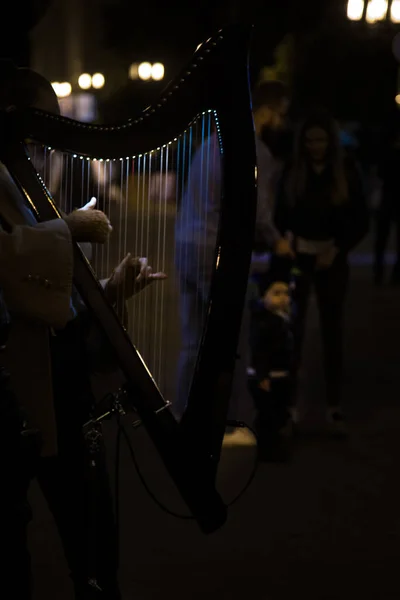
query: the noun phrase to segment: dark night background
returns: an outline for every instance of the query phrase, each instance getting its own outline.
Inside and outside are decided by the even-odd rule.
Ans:
[[[398,476],[400,420],[399,391],[400,286],[372,286],[372,236],[367,237],[353,257],[345,333],[346,361],[344,395],[351,434],[346,444],[317,435],[307,435],[297,440],[294,461],[289,465],[262,465],[246,494],[230,511],[228,524],[218,533],[209,537],[201,535],[195,526],[166,515],[150,500],[133,468],[126,447],[121,453],[121,558],[120,579],[125,599],[224,600],[286,600],[305,596],[308,600],[392,600],[400,598],[398,570],[400,533]],[[104,70],[108,84],[99,94],[104,117],[129,116],[152,100],[166,83],[130,82],[126,73],[131,61],[160,60],[166,65],[166,81],[183,67],[198,43],[224,24],[239,18],[256,24],[251,57],[253,81],[262,67],[273,65],[275,48],[290,33],[294,49],[289,66],[293,97],[291,116],[295,121],[310,104],[323,102],[340,121],[357,121],[370,142],[392,122],[398,111],[394,100],[397,93],[398,68],[392,52],[392,39],[400,28],[387,24],[372,27],[347,21],[345,0],[292,0],[182,1],[80,0],[104,25],[101,35],[102,56],[89,52],[97,29],[85,31],[87,70]],[[31,496],[34,519],[29,531],[37,600],[70,600],[73,595],[62,549],[53,521],[36,485]],[[0,23],[0,57],[13,59],[19,66],[29,66],[33,59],[28,33],[51,9],[51,0],[3,1]],[[310,407],[319,407],[325,393],[322,366],[318,313],[312,301],[306,339],[303,381]],[[142,473],[154,493],[170,507],[176,509],[176,494],[141,428],[133,435]],[[40,36],[48,54],[56,47],[58,31],[42,30]],[[115,430],[111,426],[107,431],[110,465],[114,468]],[[236,480],[240,454],[233,454],[227,474]],[[381,147],[371,142],[363,147],[377,157]],[[0,588],[0,600],[15,600]],[[78,0],[65,0],[65,10]],[[60,60],[54,63],[64,78]]]
[[[133,55],[142,55],[150,60],[163,60],[168,68],[168,79],[182,68],[198,43],[226,23],[238,19],[256,23],[251,59],[252,73],[256,74],[260,67],[274,63],[274,49],[287,33],[293,36],[295,50],[292,61],[293,77],[293,113],[301,113],[309,103],[322,103],[330,107],[338,118],[356,120],[370,124],[385,122],[397,110],[393,99],[397,92],[397,65],[390,48],[397,28],[389,25],[366,27],[346,19],[346,2],[342,0],[269,0],[230,0],[200,0],[194,3],[155,0],[149,3],[126,0],[103,0],[91,5],[104,24],[102,44],[104,49],[113,53],[115,63],[129,64]],[[8,19],[2,19],[1,27],[0,56],[13,58],[20,65],[29,64],[30,52],[27,34],[43,15],[50,4],[51,0],[32,0],[10,5]],[[157,93],[164,84],[142,87],[143,96],[135,109]],[[114,103],[120,102],[126,90],[116,89]]]

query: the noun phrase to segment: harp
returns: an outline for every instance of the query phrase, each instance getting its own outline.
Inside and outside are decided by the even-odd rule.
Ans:
[[[90,262],[77,244],[74,250],[74,284],[108,342],[124,378],[124,392],[128,403],[138,414],[187,506],[203,531],[213,532],[225,523],[227,509],[216,489],[216,473],[226,424],[251,255],[256,208],[255,184],[256,158],[248,74],[248,51],[251,28],[233,26],[224,29],[198,47],[187,69],[167,87],[159,100],[136,118],[122,124],[90,125],[33,109],[20,108],[2,115],[3,140],[0,157],[41,221],[60,217],[60,211],[82,206],[94,195],[98,200],[98,207],[110,216],[114,230],[108,246],[95,248]],[[128,303],[128,324],[123,327],[115,310],[107,301],[99,282],[129,252],[138,256],[146,256],[155,268],[167,272],[169,280],[151,285]],[[175,365],[164,361],[181,350],[178,327],[173,324],[183,309],[178,297],[184,283],[197,289],[197,315],[190,323],[196,322],[198,339],[189,343],[188,351],[194,360],[190,381],[176,383]],[[188,398],[182,418],[177,420],[170,408],[179,385]],[[194,281],[183,281],[183,263]],[[188,270],[187,250],[195,254]],[[75,176],[82,179],[79,191],[74,184]],[[35,142],[28,155],[26,141]],[[197,213],[189,208],[197,201]],[[179,350],[170,349],[175,342]]]

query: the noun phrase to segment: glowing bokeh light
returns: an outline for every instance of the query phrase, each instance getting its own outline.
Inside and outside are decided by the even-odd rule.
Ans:
[[[151,76],[153,80],[158,81],[163,80],[165,71],[164,66],[162,63],[155,63],[152,65],[151,72]]]
[[[52,86],[56,94],[59,98],[64,98],[70,95],[72,90],[72,85],[68,82],[64,82],[60,83],[55,81],[52,85]]]
[[[134,63],[130,65],[129,72],[129,78],[133,80],[137,80],[139,78],[138,67],[139,67],[138,63]]]
[[[391,12],[390,17],[392,22],[395,23],[400,23],[400,0],[393,0],[391,6]]]
[[[388,0],[369,0],[367,8],[366,17],[367,22],[372,24],[386,19],[388,8]]]
[[[148,62],[143,62],[139,65],[138,70],[138,74],[140,79],[144,81],[145,81],[149,80],[152,76],[152,65]]]
[[[87,73],[84,73],[79,76],[78,80],[78,84],[80,88],[86,90],[90,88],[92,84],[92,79],[91,75]]]
[[[94,73],[91,79],[93,88],[97,89],[101,89],[104,86],[105,82],[105,78],[103,74],[101,73]]]
[[[364,11],[364,0],[349,0],[347,6],[347,16],[349,20],[358,21],[362,19]]]

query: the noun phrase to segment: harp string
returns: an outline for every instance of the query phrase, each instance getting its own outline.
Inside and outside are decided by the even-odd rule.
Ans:
[[[204,261],[204,250],[206,241],[207,225],[207,206],[208,202],[207,191],[207,187],[208,181],[206,177],[206,170],[208,149],[206,143],[206,117],[203,117],[201,124],[201,151],[200,174],[200,197],[202,200],[202,206],[204,206],[204,210],[203,221],[205,225],[203,229],[203,244],[198,246],[197,257],[197,280],[201,289],[200,296],[200,305],[197,309],[196,313],[200,315],[200,321],[199,326],[204,323],[205,315],[205,305],[204,298],[206,293],[205,286]]]
[[[210,144],[208,143],[206,147],[207,149],[205,171],[206,190],[204,208],[204,220],[206,223],[206,227],[204,233],[205,238],[206,236],[206,229],[208,229],[209,202],[210,180],[210,169],[211,153]],[[211,140],[211,125],[212,119],[210,114],[207,115],[206,132],[206,136],[207,140]],[[206,264],[207,257],[206,246],[206,239],[204,239],[203,248],[203,254],[202,258],[203,260],[203,264]],[[203,312],[202,318],[205,319],[206,316]],[[204,289],[204,295],[206,292]]]
[[[187,149],[188,153],[188,160],[187,189],[191,191],[192,177],[192,167],[193,127],[191,127],[189,133],[189,141]],[[191,265],[190,262],[190,257],[187,250],[184,254],[184,259],[185,263],[183,266],[183,273],[186,273],[186,278],[190,276]],[[190,213],[188,210],[186,217],[186,230],[189,231],[192,229],[192,240],[194,233],[194,219],[190,217]],[[191,298],[189,297],[189,293],[184,293],[184,305],[183,309],[185,315],[189,315],[190,307]],[[191,378],[187,377],[185,381],[184,397],[188,398],[190,390]],[[188,324],[190,329],[191,328],[197,327],[196,318],[196,314],[188,316],[193,322]],[[190,355],[194,353],[194,349],[191,347],[193,343],[192,339],[189,339],[189,347],[187,350]]]
[[[164,273],[167,269],[167,258],[166,254],[167,244],[167,220],[170,220],[168,201],[170,164],[169,166],[170,150],[167,145],[166,154],[165,170],[163,210],[160,204],[159,217],[159,221],[163,221],[160,227],[162,226],[161,250],[162,254],[161,264]],[[164,335],[164,311],[160,309],[160,333],[159,354],[158,358],[159,370],[158,376],[161,383],[162,354],[166,355],[166,338]],[[160,308],[164,307],[165,297],[165,286],[163,286],[157,290],[159,290],[160,302]],[[162,382],[164,388],[166,385],[166,371],[164,368],[164,379]],[[174,207],[174,213],[177,207]]]
[[[134,238],[135,250],[134,255],[138,256],[139,252],[139,248],[140,240],[139,236],[140,232],[139,211],[140,203],[139,205],[140,191],[140,178],[141,168],[143,157],[140,155],[134,163],[134,178],[136,178],[135,187],[136,192],[136,196],[134,206],[135,212],[137,213],[135,221],[135,234]],[[131,339],[136,340],[136,324],[138,321],[138,310],[139,308],[138,303],[134,303],[132,308],[131,331]]]
[[[96,195],[98,200],[97,207],[104,212],[106,211],[106,208],[102,193],[101,194],[100,179],[100,174],[101,164],[98,160],[92,164],[92,172],[97,183],[97,191]],[[101,256],[100,263],[100,272],[102,278],[106,278],[108,275],[107,271],[105,267],[105,246],[104,244],[99,247]]]
[[[121,201],[123,198],[123,209],[122,213],[124,216],[124,221],[123,219],[124,226],[121,225],[121,231],[123,231],[123,242],[121,246],[122,250],[119,257],[125,257],[128,250],[128,229],[129,207],[129,196],[130,190],[129,186],[130,182],[130,168],[132,169],[132,177],[134,177],[135,171],[135,161],[132,159],[132,167],[130,167],[130,158],[126,158],[125,165],[122,161],[121,167],[121,171],[123,171],[125,175],[124,187],[122,191]],[[125,311],[125,286],[124,284],[123,292],[120,301],[120,310]],[[131,339],[134,339],[134,322],[132,319],[131,328]],[[126,325],[129,326],[128,319],[128,308],[126,308],[127,312],[126,317]],[[136,237],[135,239],[137,244]]]
[[[193,355],[197,354],[201,333],[207,314],[207,293],[209,282],[209,274],[205,266],[209,260],[208,220],[213,200],[214,188],[210,181],[213,175],[215,161],[220,159],[217,144],[210,143],[214,120],[212,113],[206,113],[190,125],[177,139],[154,151],[133,157],[116,160],[103,160],[78,156],[35,145],[29,149],[31,158],[60,209],[67,213],[83,206],[94,196],[97,200],[97,207],[109,216],[113,229],[109,242],[104,245],[93,244],[91,262],[99,279],[106,279],[129,252],[134,257],[147,257],[153,270],[167,272],[168,279],[161,283],[154,283],[125,303],[125,290],[119,290],[117,298],[117,312],[122,316],[126,307],[128,332],[166,398],[173,400],[179,384],[187,398],[190,390],[191,377],[180,382],[176,376],[180,350],[186,349]],[[184,348],[185,338],[181,338],[180,312],[188,314],[191,309],[188,327],[198,333],[188,349]],[[178,219],[183,218],[183,227],[194,242],[175,246],[175,226]],[[187,211],[180,217],[179,212],[185,194],[195,194],[199,213]],[[190,277],[190,298],[182,277],[184,273]],[[194,220],[200,218],[203,228],[199,233]]]
[[[152,257],[153,253],[152,251],[150,255],[150,224],[155,232],[153,221],[153,216],[154,212],[151,206],[151,190],[152,168],[152,154],[148,154],[148,162],[147,177],[145,177],[146,184],[146,198],[145,207],[143,218],[145,225],[145,236],[144,243],[142,247],[142,256],[147,257]],[[150,345],[151,329],[150,327],[148,333],[144,331],[142,333],[143,336],[142,341],[143,347],[146,348],[146,362],[150,363],[151,359],[151,355],[149,355]],[[140,296],[143,303],[143,322],[147,324],[149,294],[143,292]],[[150,321],[150,325],[154,326],[154,322]],[[163,148],[161,151],[161,161],[162,159]],[[157,290],[155,288],[154,293],[156,294]],[[155,255],[153,261],[156,258]]]
[[[161,328],[159,321],[162,314],[162,305],[160,305],[160,290],[158,285],[155,294],[155,301],[154,306],[150,309],[153,315],[154,320],[153,339],[153,363],[157,369],[154,373],[157,381],[161,384],[161,375],[160,348],[162,345],[161,332]],[[163,262],[160,249],[161,247],[161,218],[162,204],[161,201],[158,203],[158,217],[156,225],[157,229],[157,245],[156,254],[157,260],[156,264],[161,268],[165,268],[164,260]],[[158,167],[159,177],[156,181],[156,188],[158,191],[160,200],[162,196],[163,166],[163,157],[164,153],[162,149]],[[155,206],[155,211],[157,210],[157,206]]]
[[[105,213],[111,216],[111,196],[112,174],[112,162],[108,161],[110,162],[103,163],[104,173],[104,179],[103,184],[107,189],[107,193],[104,195],[107,197],[106,204]],[[106,256],[107,274],[110,275],[112,267],[111,263],[110,248],[110,244],[107,244],[106,251]]]

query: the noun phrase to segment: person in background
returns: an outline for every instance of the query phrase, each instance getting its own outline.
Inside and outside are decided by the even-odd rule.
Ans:
[[[376,285],[382,284],[385,277],[385,252],[393,224],[396,229],[396,261],[391,276],[392,283],[396,284],[400,284],[400,207],[399,184],[398,179],[400,167],[400,129],[398,124],[389,146],[389,148],[383,157],[378,166],[377,174],[381,182],[381,197],[376,213],[376,225],[374,251],[375,251],[374,272],[374,280]]]
[[[260,460],[270,462],[286,461],[289,457],[287,440],[283,432],[288,419],[288,409],[291,397],[291,378],[293,355],[293,341],[291,329],[291,304],[290,289],[292,260],[288,259],[281,259],[274,257],[271,261],[269,270],[260,281],[260,296],[252,302],[250,338],[252,374],[249,380],[249,386],[257,412],[256,427]]]
[[[341,435],[346,433],[342,405],[343,327],[344,308],[349,274],[348,254],[363,238],[368,230],[368,213],[363,184],[358,168],[350,159],[344,159],[341,154],[337,126],[331,115],[324,111],[317,111],[309,116],[300,127],[292,163],[286,168],[280,183],[275,214],[275,224],[283,236],[289,232],[293,237],[293,246],[296,256],[295,262],[298,274],[293,295],[295,313],[293,326],[295,349],[294,353],[295,391],[297,375],[300,368],[307,309],[312,288],[315,289],[319,310],[324,352],[324,365],[328,404],[327,421],[333,433]],[[292,416],[297,420],[295,409]]]
[[[221,166],[219,142],[215,131],[195,152],[177,216],[175,231],[175,262],[179,280],[181,335],[181,347],[178,367],[176,399],[173,403],[173,409],[177,417],[181,417],[185,409],[208,304],[208,292],[214,265],[216,240],[218,231],[221,190]],[[265,82],[253,92],[253,110],[256,139],[258,178],[257,184],[258,196],[256,229],[254,247],[271,250],[280,255],[291,255],[292,250],[288,241],[273,224],[273,206],[272,181],[275,166],[273,156],[261,138],[264,128],[281,128],[288,106],[288,97],[286,88],[281,82]],[[239,343],[237,368],[234,381],[230,418],[234,419],[238,413],[244,414],[240,406],[251,405],[247,388],[247,368],[249,364],[249,309],[246,301]],[[206,160],[208,169],[203,168]]]

